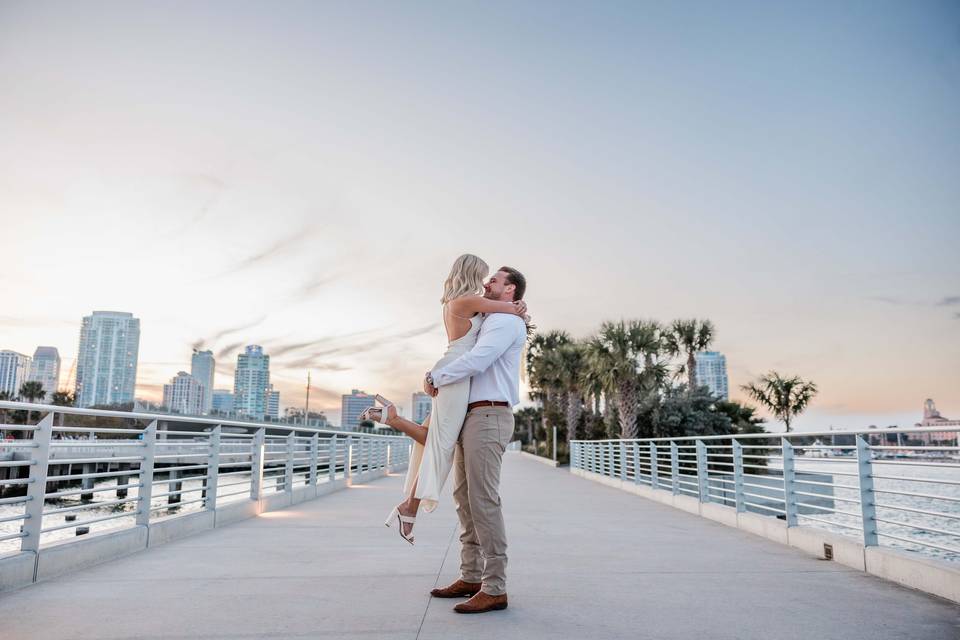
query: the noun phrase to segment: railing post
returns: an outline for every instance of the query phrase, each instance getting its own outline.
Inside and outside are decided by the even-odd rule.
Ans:
[[[392,452],[392,441],[387,441],[385,447],[386,445],[385,454],[385,469],[388,474],[390,473],[392,464],[391,456]]]
[[[286,450],[285,468],[284,475],[284,491],[291,494],[293,490],[293,482],[294,460],[296,449],[296,436],[294,430],[287,435]]]
[[[614,466],[613,443],[612,441],[608,441],[605,445],[606,455],[606,471],[605,475],[609,477],[614,477]]]
[[[552,458],[555,463],[558,459],[557,446],[557,428],[555,425],[552,430],[553,442],[553,454]]]
[[[219,466],[221,447],[221,425],[217,425],[210,433],[210,452],[206,482],[206,500],[204,504],[206,510],[212,511],[216,510],[218,488]]]
[[[39,548],[40,538],[42,527],[42,517],[45,501],[46,486],[54,412],[50,411],[42,418],[33,432],[33,441],[36,447],[31,450],[31,461],[27,494],[28,500],[25,504],[25,518],[22,525],[24,536],[21,540],[21,550],[37,552]]]
[[[856,439],[859,486],[864,546],[878,546],[878,535],[876,519],[876,509],[872,470],[872,456],[869,443],[859,434]]]
[[[251,476],[251,499],[258,500],[262,499],[263,487],[264,455],[265,443],[265,428],[259,428],[253,438],[252,445]]]
[[[144,458],[140,465],[138,497],[136,521],[137,525],[148,525],[150,519],[157,435],[158,420],[152,420],[143,431],[143,439],[144,445],[143,454]]]
[[[334,482],[336,478],[337,454],[338,442],[337,435],[334,435],[328,439],[328,474],[329,482]]]
[[[639,442],[634,441],[633,446],[633,461],[635,473],[635,484],[641,484],[640,461],[640,453],[639,455],[640,446]]]
[[[627,467],[626,448],[626,444],[622,439],[619,444],[620,469],[620,473],[621,481],[627,481]]]
[[[700,502],[710,502],[708,466],[707,464],[708,450],[705,444],[701,439],[696,439],[696,457],[699,498]]]
[[[735,505],[737,512],[745,512],[745,507],[743,464],[743,447],[737,440],[733,440],[734,487]]]
[[[347,438],[345,452],[345,477],[347,485],[351,485],[352,481],[353,471],[352,472],[353,460],[353,452],[354,448],[353,441],[353,437],[348,435]]]
[[[318,483],[318,473],[319,451],[319,434],[315,433],[312,437],[310,443],[310,459],[309,476],[307,484],[316,486]]]
[[[797,526],[798,522],[797,515],[798,513],[795,478],[795,456],[793,446],[786,438],[782,438],[783,481],[784,483],[784,495],[786,518],[786,523],[788,527],[792,527]]]
[[[650,466],[651,470],[651,487],[654,489],[659,489],[658,449],[656,443],[651,441],[649,444]]]
[[[679,463],[678,448],[675,442],[671,441],[670,445],[671,467],[671,477],[672,493],[676,496],[679,492]]]

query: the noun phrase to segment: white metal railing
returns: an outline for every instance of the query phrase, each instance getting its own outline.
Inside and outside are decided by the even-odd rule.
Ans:
[[[734,508],[738,512],[748,511],[785,520],[787,528],[806,524],[859,538],[865,546],[888,545],[960,562],[960,426],[815,433],[755,434],[656,439],[573,441],[570,454],[570,468]]]
[[[182,416],[85,409],[0,401],[0,556],[17,551],[37,551],[41,545],[95,530],[114,529],[143,525],[160,518],[173,518],[243,500],[258,500],[271,494],[347,479],[360,474],[406,468],[412,443],[407,437],[318,429],[273,423],[260,423]],[[27,416],[27,424],[9,424],[14,411]]]

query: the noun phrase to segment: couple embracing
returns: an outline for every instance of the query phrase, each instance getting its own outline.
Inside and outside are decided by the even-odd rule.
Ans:
[[[446,598],[469,597],[453,609],[459,613],[479,613],[507,608],[506,585],[507,544],[499,491],[502,456],[514,432],[513,406],[519,403],[519,376],[523,349],[530,327],[523,298],[527,284],[523,275],[514,268],[502,267],[488,279],[489,266],[477,256],[466,254],[456,260],[444,285],[442,304],[443,320],[449,342],[446,353],[424,377],[424,390],[433,397],[431,413],[422,426],[398,416],[395,406],[380,395],[376,398],[384,407],[368,409],[362,417],[381,422],[410,436],[416,442],[404,485],[405,500],[394,508],[385,524],[396,524],[403,539],[414,544],[413,528],[418,510],[434,511],[447,476],[453,470],[453,496],[460,524],[461,562],[459,579],[449,586],[432,590],[431,595]]]

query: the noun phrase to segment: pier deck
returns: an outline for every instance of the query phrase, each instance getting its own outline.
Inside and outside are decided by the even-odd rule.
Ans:
[[[451,609],[456,600],[429,599],[428,591],[457,577],[456,517],[448,498],[437,512],[422,516],[417,526],[417,544],[412,548],[381,523],[391,505],[399,500],[401,477],[394,476],[161,546],[0,596],[0,634],[6,640],[34,638],[112,639],[193,638],[355,638],[456,639],[616,638],[697,640],[883,639],[942,640],[960,637],[960,609],[951,604],[723,525],[509,454],[505,458],[502,492],[510,547],[509,610],[476,616],[456,615]]]

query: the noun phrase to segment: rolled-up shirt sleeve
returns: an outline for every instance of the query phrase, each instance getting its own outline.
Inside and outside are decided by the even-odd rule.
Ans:
[[[465,378],[469,378],[486,370],[511,346],[516,339],[516,331],[511,320],[514,316],[506,314],[492,314],[485,319],[481,328],[476,345],[469,351],[447,365],[431,372],[435,386],[439,387],[455,383]]]

